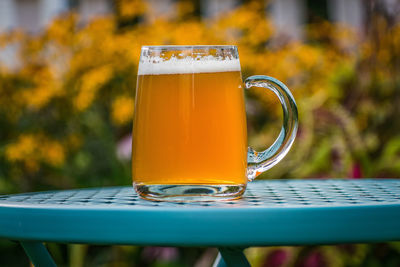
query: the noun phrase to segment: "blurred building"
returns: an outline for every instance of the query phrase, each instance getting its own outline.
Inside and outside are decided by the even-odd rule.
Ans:
[[[37,32],[50,22],[53,17],[62,12],[66,11],[68,7],[65,0],[0,0],[0,31],[4,31],[16,28],[21,28],[29,32]]]
[[[363,0],[258,0],[265,3],[267,13],[272,19],[276,27],[276,32],[281,36],[291,39],[303,39],[303,25],[313,22],[316,18],[320,18],[349,25],[362,33],[365,19],[365,9]],[[54,17],[62,13],[70,10],[74,10],[80,14],[80,18],[84,24],[94,17],[112,13],[114,10],[114,4],[118,0],[0,0],[0,33],[6,31],[18,28],[30,33],[34,34],[41,31]],[[212,18],[231,10],[238,6],[246,0],[193,0],[197,10],[198,15],[208,18]],[[177,3],[183,0],[144,0],[150,5],[153,12],[147,19],[152,20],[160,16],[167,17],[173,17],[176,13],[177,7]],[[9,47],[0,52],[0,60],[7,65],[11,65],[15,64],[13,48]],[[382,0],[389,9],[395,0]]]
[[[37,32],[44,28],[55,16],[72,9],[76,9],[81,16],[82,20],[86,21],[95,16],[112,12],[112,5],[110,0],[81,0],[77,1],[71,0],[0,0],[0,31],[10,30],[16,28],[21,28],[28,32],[33,33]]]
[[[269,1],[265,0],[268,12],[275,23],[279,33],[289,36],[290,38],[301,39],[303,35],[302,30],[302,26],[309,22],[310,18],[316,14],[332,21],[344,23],[349,25],[357,29],[361,29],[364,20],[363,11],[362,0],[275,0]],[[39,31],[48,24],[51,19],[63,12],[74,9],[80,14],[83,21],[87,21],[96,16],[113,12],[113,0],[0,0],[0,31],[4,31],[16,28],[21,28],[29,32],[34,33]],[[199,8],[201,16],[208,17],[215,17],[238,6],[244,0],[193,0]],[[146,0],[153,10],[153,16],[165,16],[170,17],[175,15],[176,5],[179,0]],[[389,5],[391,1],[385,0]]]

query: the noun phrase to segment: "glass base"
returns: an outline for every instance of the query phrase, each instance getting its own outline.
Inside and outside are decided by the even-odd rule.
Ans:
[[[174,201],[172,202],[181,201],[187,202],[200,201],[233,200],[241,197],[246,189],[246,184],[232,185],[185,185],[181,184],[173,185],[141,184],[133,183],[134,188],[139,195],[141,197],[148,200],[159,201]]]

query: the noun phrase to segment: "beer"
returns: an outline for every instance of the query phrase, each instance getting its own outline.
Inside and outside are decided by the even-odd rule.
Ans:
[[[283,122],[280,134],[272,146],[260,153],[247,148],[247,135],[244,98],[238,51],[236,46],[143,46],[140,58],[136,91],[135,114],[133,130],[132,169],[133,185],[139,196],[149,200],[166,201],[231,200],[241,197],[245,190],[248,182],[275,165],[286,155],[294,141],[298,125],[297,108],[292,94],[284,84],[274,78],[262,75],[257,75],[247,78],[244,85],[246,89],[257,87],[272,91],[277,95],[283,109]]]
[[[133,138],[132,167],[133,181],[138,185],[245,185],[247,180],[246,174],[247,162],[247,138],[245,110],[239,59],[218,60],[214,59],[201,60],[183,59],[176,59],[156,64],[140,63],[139,67],[136,98]]]

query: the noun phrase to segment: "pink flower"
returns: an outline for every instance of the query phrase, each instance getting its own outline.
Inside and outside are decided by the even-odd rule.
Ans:
[[[132,146],[132,135],[127,135],[120,140],[117,145],[117,149],[116,154],[117,152],[117,157],[121,160],[128,160],[131,158]]]
[[[287,260],[289,255],[288,255],[287,251],[286,251],[282,249],[277,249],[268,254],[268,255],[263,265],[263,266],[268,267],[278,267],[283,265]]]
[[[300,263],[295,266],[297,267],[324,267],[328,265],[320,252],[312,252],[306,256]]]
[[[145,247],[142,252],[142,258],[148,262],[151,262],[156,260],[167,261],[172,261],[177,259],[179,255],[179,252],[177,248],[171,247]]]
[[[354,163],[352,167],[350,179],[351,178],[357,179],[362,178],[362,169],[360,164],[358,163]]]

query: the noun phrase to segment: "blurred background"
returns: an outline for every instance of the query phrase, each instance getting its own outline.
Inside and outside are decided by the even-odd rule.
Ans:
[[[365,177],[386,178],[400,178],[400,0],[282,0],[278,1],[210,0],[0,0],[0,194],[45,190],[124,185],[131,185],[130,163],[131,135],[137,67],[141,45],[194,44],[233,44],[238,46],[243,77],[255,74],[264,74],[275,77],[286,83],[293,93],[298,104],[300,123],[298,136],[292,149],[283,161],[259,178],[263,179],[340,178],[361,179]],[[217,254],[216,249],[70,245],[48,244],[48,248],[60,266],[210,266]],[[400,266],[400,242],[380,244],[364,244],[323,246],[252,248],[246,251],[253,266]],[[280,107],[272,93],[254,90],[246,93],[249,144],[259,149],[271,144],[279,132],[282,117]],[[0,244],[0,266],[28,266],[29,262],[18,244],[2,240]]]

